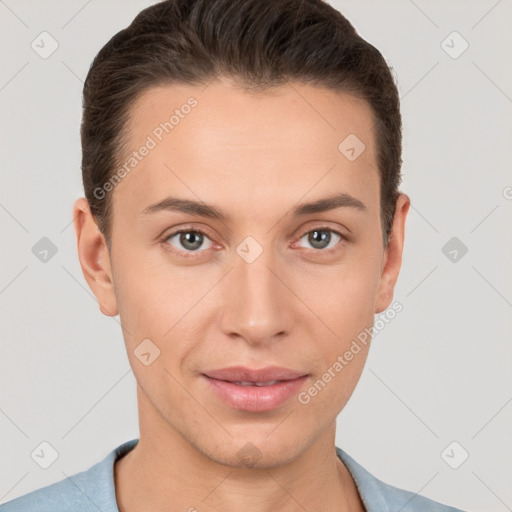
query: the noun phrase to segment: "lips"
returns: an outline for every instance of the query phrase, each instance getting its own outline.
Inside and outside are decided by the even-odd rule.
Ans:
[[[261,412],[273,410],[285,404],[300,391],[308,377],[307,373],[280,367],[269,367],[257,370],[241,367],[232,367],[223,369],[208,371],[201,376],[206,382],[208,392],[212,392],[226,404],[232,408],[249,412]]]
[[[204,372],[205,376],[218,380],[235,383],[243,383],[240,385],[248,385],[252,384],[261,385],[268,385],[274,381],[282,381],[293,380],[307,375],[307,373],[282,367],[268,367],[260,369],[252,369],[238,366],[221,369],[211,370]]]

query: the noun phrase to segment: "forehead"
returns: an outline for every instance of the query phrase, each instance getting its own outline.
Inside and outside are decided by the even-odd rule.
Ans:
[[[372,110],[366,102],[347,94],[309,85],[292,83],[261,93],[246,92],[226,79],[214,81],[207,86],[173,85],[154,87],[145,91],[130,107],[127,129],[128,151],[122,156],[124,165],[130,160],[129,175],[117,186],[115,196],[124,196],[132,206],[141,207],[178,191],[183,195],[196,199],[206,195],[213,202],[228,198],[235,206],[242,207],[252,202],[260,206],[264,200],[271,204],[278,198],[295,203],[308,192],[331,192],[333,187],[356,195],[378,199],[378,176],[376,162]]]
[[[324,146],[336,146],[339,139],[349,134],[357,134],[369,145],[374,121],[372,110],[367,102],[349,94],[311,85],[291,83],[261,92],[250,92],[243,89],[234,82],[226,78],[221,78],[205,86],[196,86],[179,84],[153,87],[142,92],[129,108],[130,118],[127,125],[133,143],[138,135],[153,134],[158,139],[160,124],[170,123],[173,136],[179,136],[179,132],[187,131],[187,137],[193,131],[194,137],[211,140],[215,138],[225,144],[241,144],[248,149],[263,143],[267,149],[284,145],[298,149],[301,139],[313,137],[315,143],[302,147],[305,151],[309,148],[314,151],[323,139]],[[224,136],[229,133],[231,138],[225,141]],[[164,130],[164,137],[172,132]]]

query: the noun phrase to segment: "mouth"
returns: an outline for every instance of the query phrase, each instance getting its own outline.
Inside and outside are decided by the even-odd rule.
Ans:
[[[277,381],[286,381],[296,379],[306,375],[308,373],[283,367],[271,366],[259,369],[253,369],[241,366],[235,366],[226,368],[204,371],[204,375],[213,379],[242,384],[244,383],[253,384],[271,385]]]
[[[286,381],[274,380],[273,381],[265,382],[259,382],[243,381],[239,382],[235,381],[230,383],[240,386],[255,386],[259,387],[268,386],[272,386],[280,382],[284,382]],[[226,382],[230,382],[228,381],[223,381]]]
[[[298,393],[310,375],[303,372],[282,368],[275,367],[256,370],[240,367],[234,367],[209,371],[201,375],[208,385],[208,391],[212,393],[224,403],[232,408],[249,412],[261,412],[273,410],[285,404]]]

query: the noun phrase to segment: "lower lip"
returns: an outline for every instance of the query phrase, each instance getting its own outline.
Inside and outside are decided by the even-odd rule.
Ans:
[[[297,394],[305,381],[308,377],[307,375],[296,379],[286,381],[282,381],[270,386],[243,386],[224,381],[211,378],[203,374],[214,392],[229,405],[235,409],[253,412],[262,412],[274,409],[284,404],[293,396]]]

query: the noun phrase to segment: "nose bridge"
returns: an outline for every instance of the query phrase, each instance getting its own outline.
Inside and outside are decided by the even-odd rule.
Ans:
[[[289,332],[291,323],[291,300],[290,293],[275,274],[279,275],[279,263],[273,251],[270,243],[264,246],[251,237],[247,237],[237,248],[233,260],[233,269],[226,284],[224,306],[222,314],[222,327],[225,333],[232,336],[239,335],[252,344],[275,341],[275,335]]]

